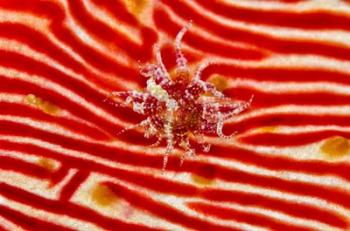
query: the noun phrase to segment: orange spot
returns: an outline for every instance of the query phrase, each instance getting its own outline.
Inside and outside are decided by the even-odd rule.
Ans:
[[[53,160],[46,158],[40,158],[39,162],[38,160],[38,165],[50,171],[51,172],[53,172],[55,168],[55,162]]]
[[[59,111],[59,108],[56,106],[46,101],[44,101],[41,105],[41,107],[40,107],[45,113],[53,115],[57,115]]]
[[[278,130],[278,126],[267,126],[259,128],[258,127],[258,131],[264,133],[273,133],[277,131]]]
[[[218,91],[223,91],[227,89],[228,87],[227,79],[223,76],[221,75],[215,74],[213,75],[208,78],[208,82],[209,82],[215,86]]]
[[[207,178],[196,174],[192,174],[191,179],[192,177],[192,181],[199,185],[209,185],[213,184],[215,179],[213,178]]]
[[[321,147],[321,151],[325,154],[326,157],[331,158],[339,158],[349,154],[350,148],[350,144],[349,140],[343,137],[339,136],[335,136],[326,140]]]
[[[130,13],[131,13],[136,16],[140,15],[142,13],[146,6],[148,2],[147,0],[126,0],[126,5]]]
[[[98,205],[103,206],[109,206],[117,202],[118,198],[115,193],[111,191],[108,187],[102,184],[97,184],[92,190],[92,194],[91,194],[93,201],[95,201]]]
[[[43,98],[38,97],[33,94],[28,94],[25,98],[25,102],[30,105],[34,106],[38,108],[44,112],[51,115],[57,115],[60,109],[58,107],[51,103],[42,99]]]
[[[200,185],[209,185],[214,183],[216,176],[216,168],[214,165],[210,164],[203,164],[205,165],[198,166],[196,173],[193,173],[192,176],[192,180],[196,183]]]

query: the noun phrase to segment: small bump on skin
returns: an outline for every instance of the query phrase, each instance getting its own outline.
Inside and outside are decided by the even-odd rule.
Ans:
[[[228,88],[228,84],[226,78],[223,76],[215,74],[216,75],[213,75],[208,78],[208,82],[214,85],[217,90],[221,92],[222,92]]]
[[[38,162],[38,165],[46,169],[51,172],[53,172],[55,169],[55,162],[53,160],[46,158],[40,158]]]
[[[126,5],[130,13],[131,13],[136,16],[139,16],[143,11],[147,5],[148,4],[148,0],[126,0]]]
[[[60,110],[58,107],[51,103],[42,99],[43,98],[38,97],[33,94],[28,94],[25,98],[25,102],[28,104],[33,106],[50,115],[52,115],[54,116],[58,114]]]
[[[109,206],[110,206],[118,201],[118,199],[117,195],[113,192],[106,186],[102,184],[98,183],[100,184],[95,185],[91,192],[91,196],[93,201],[100,206],[104,207]]]
[[[180,147],[185,151],[181,158],[180,162],[181,166],[185,158],[194,156],[196,151],[191,144],[192,138],[198,143],[204,153],[210,151],[210,145],[205,142],[205,135],[215,134],[222,138],[230,139],[234,134],[227,136],[223,132],[224,121],[240,113],[249,107],[253,98],[246,102],[236,102],[231,99],[224,96],[212,83],[201,80],[201,75],[205,68],[214,63],[212,62],[206,62],[200,65],[192,78],[186,59],[181,50],[181,42],[183,37],[191,25],[191,22],[180,30],[176,37],[175,42],[176,69],[175,74],[171,76],[164,66],[161,55],[159,45],[154,46],[156,56],[156,64],[147,64],[140,68],[140,74],[148,79],[145,92],[132,91],[120,92],[113,92],[112,96],[124,102],[116,106],[120,106],[128,105],[136,112],[145,116],[146,119],[135,125],[129,128],[124,129],[122,132],[139,127],[143,127],[145,131],[144,136],[147,138],[156,137],[158,141],[153,146],[159,145],[163,139],[166,143],[166,148],[163,161],[163,170],[165,170],[168,161],[168,157],[176,147]]]
[[[215,179],[212,179],[200,176],[196,174],[192,174],[191,177],[193,182],[198,185],[202,186],[211,185],[214,183]]]
[[[322,144],[321,149],[322,153],[324,154],[326,158],[331,159],[337,159],[349,154],[350,152],[350,141],[347,139],[343,137],[339,136],[335,136],[330,138],[329,138]]]

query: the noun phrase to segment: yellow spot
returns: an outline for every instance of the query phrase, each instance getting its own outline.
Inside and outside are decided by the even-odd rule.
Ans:
[[[116,194],[113,192],[106,186],[102,184],[97,184],[92,190],[92,191],[91,195],[94,202],[101,206],[109,206],[117,202],[118,198]]]
[[[55,168],[55,162],[53,160],[46,158],[40,158],[38,162],[38,165],[50,171],[51,172],[53,172]]]
[[[215,179],[213,178],[207,178],[196,174],[192,174],[191,177],[193,182],[194,182],[199,185],[210,185],[214,183]]]
[[[325,154],[326,157],[331,158],[339,158],[349,154],[350,148],[350,144],[349,140],[343,137],[339,136],[335,136],[328,139],[323,143],[321,147],[321,151]]]
[[[30,105],[34,106],[38,108],[44,112],[51,115],[57,115],[60,109],[58,107],[51,103],[42,99],[43,98],[38,97],[33,94],[28,94],[25,98],[25,102]]]
[[[48,114],[55,115],[58,113],[59,109],[58,107],[46,101],[44,101],[41,106],[41,108],[44,112]]]
[[[38,103],[38,98],[36,96],[32,94],[28,94],[25,98],[26,102],[29,104],[33,105],[37,105]]]
[[[266,133],[272,133],[277,132],[278,128],[278,126],[264,126],[266,127],[261,127],[257,129],[259,132]]]
[[[215,86],[218,91],[223,91],[227,89],[228,87],[227,79],[223,76],[221,75],[215,74],[213,75],[208,78],[208,82],[209,82]]]
[[[136,16],[138,16],[142,13],[146,6],[148,2],[147,0],[126,0],[126,5],[128,9],[129,12]]]

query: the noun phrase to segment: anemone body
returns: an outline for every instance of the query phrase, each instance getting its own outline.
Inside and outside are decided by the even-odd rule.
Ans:
[[[191,76],[187,62],[181,50],[181,41],[191,24],[190,22],[177,34],[175,42],[176,64],[176,69],[175,74],[171,76],[163,64],[159,47],[155,46],[156,63],[144,65],[141,69],[140,74],[147,78],[147,85],[143,92],[137,91],[113,92],[112,95],[122,101],[124,105],[131,106],[134,111],[145,116],[146,119],[131,128],[126,128],[121,132],[137,127],[143,127],[145,138],[157,137],[157,145],[165,139],[166,147],[163,163],[163,171],[167,166],[168,156],[176,146],[181,148],[186,152],[182,155],[181,164],[186,157],[195,155],[195,151],[191,144],[193,142],[197,142],[201,146],[203,151],[208,152],[211,146],[204,141],[204,136],[215,134],[222,138],[229,138],[233,135],[225,136],[222,132],[224,121],[241,112],[250,106],[251,100],[247,102],[238,102],[226,97],[210,83],[200,79],[203,70],[212,63],[208,62],[201,64],[193,76]]]

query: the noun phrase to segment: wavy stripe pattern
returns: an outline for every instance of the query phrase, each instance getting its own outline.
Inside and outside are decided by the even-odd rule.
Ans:
[[[350,7],[346,1],[260,0],[245,1],[97,0],[1,0],[0,8],[0,230],[250,230],[348,230],[350,226],[350,73]],[[237,130],[238,134],[233,140],[221,140],[215,137],[206,137],[213,147],[209,153],[200,153],[180,166],[180,149],[170,156],[166,172],[161,171],[164,147],[151,147],[151,140],[145,139],[141,130],[133,130],[117,136],[119,131],[144,119],[129,108],[119,108],[104,101],[111,91],[142,89],[146,80],[139,75],[139,65],[153,61],[153,45],[159,43],[166,68],[172,69],[175,64],[173,41],[177,33],[190,19],[194,25],[184,38],[183,49],[191,67],[195,68],[203,61],[215,61],[203,72],[203,79],[211,81],[227,95],[238,100],[247,100],[254,95],[251,109],[229,121],[224,128],[226,135]]]

